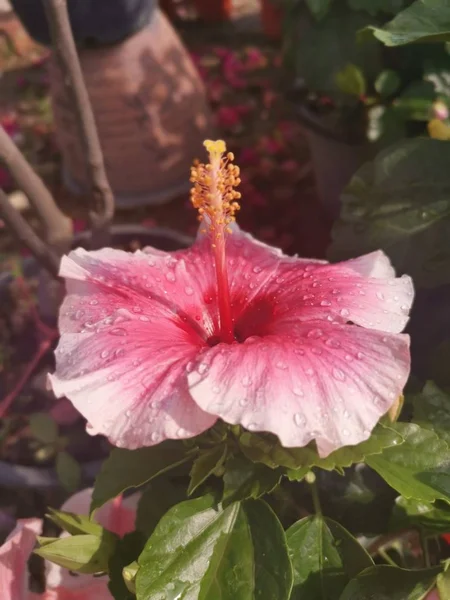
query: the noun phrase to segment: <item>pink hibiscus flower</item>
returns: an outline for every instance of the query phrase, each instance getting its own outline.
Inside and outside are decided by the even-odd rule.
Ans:
[[[67,280],[67,294],[60,312],[61,337],[56,353],[57,369],[50,381],[57,396],[67,396],[88,420],[90,432],[106,435],[115,445],[132,449],[155,444],[167,438],[189,438],[209,429],[218,418],[254,431],[275,433],[285,447],[301,447],[315,440],[322,457],[341,446],[355,444],[367,439],[375,425],[402,393],[410,368],[409,337],[400,333],[406,325],[414,291],[409,277],[396,278],[390,262],[381,251],[339,264],[282,255],[281,251],[258,242],[232,225],[240,196],[234,189],[240,182],[238,168],[231,163],[233,155],[223,156],[224,142],[206,142],[211,164],[193,167],[193,202],[205,224],[196,242],[190,249],[167,253],[150,248],[132,253],[107,248],[92,253],[79,248],[62,259],[61,274]]]
[[[36,594],[28,591],[27,561],[36,544],[36,536],[41,533],[42,523],[41,519],[25,519],[18,521],[17,526],[0,549],[0,580],[1,600],[113,600],[108,588],[106,578],[102,579],[96,578],[90,575],[74,574],[52,563],[46,563],[46,591],[42,594]],[[96,514],[95,519],[106,528],[121,536],[134,530],[135,516],[138,496],[134,495],[122,503],[121,496],[103,506]],[[92,489],[87,489],[74,495],[63,505],[62,510],[84,515],[88,515],[92,493]]]

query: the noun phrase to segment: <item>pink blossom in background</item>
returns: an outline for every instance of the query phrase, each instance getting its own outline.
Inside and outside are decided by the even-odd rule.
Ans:
[[[42,594],[36,594],[28,591],[28,579],[27,562],[36,544],[36,536],[41,534],[42,524],[41,519],[25,519],[19,520],[16,527],[0,550],[0,580],[1,600],[113,600],[108,588],[106,578],[96,578],[90,575],[74,574],[52,563],[46,563],[46,591]],[[134,529],[134,525],[138,499],[137,494],[124,501],[119,497],[103,506],[95,515],[95,520],[107,529],[122,536]],[[63,506],[61,510],[86,515],[88,514],[92,495],[92,489],[86,489],[72,496]],[[69,535],[63,532],[63,536]]]
[[[371,430],[402,393],[410,368],[409,337],[400,333],[406,325],[413,298],[412,282],[408,276],[396,277],[388,258],[380,251],[334,265],[322,261],[287,256],[235,228],[232,234],[226,233],[236,209],[232,188],[240,181],[238,173],[220,153],[226,145],[209,142],[211,169],[201,165],[194,170],[195,191],[192,199],[204,219],[206,230],[190,249],[169,253],[150,248],[132,253],[107,248],[92,253],[79,248],[62,259],[61,274],[67,281],[67,295],[60,312],[61,339],[56,352],[56,373],[50,378],[56,396],[67,396],[88,421],[90,433],[106,435],[113,444],[131,449],[155,444],[165,439],[190,438],[210,428],[218,418],[254,431],[266,431],[277,435],[284,447],[302,447],[314,439],[322,457],[344,445],[356,444],[370,437]],[[226,204],[218,190],[224,189]]]

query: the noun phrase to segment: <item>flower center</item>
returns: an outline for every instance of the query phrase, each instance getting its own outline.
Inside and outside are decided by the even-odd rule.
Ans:
[[[226,236],[231,233],[230,224],[235,221],[235,214],[240,208],[237,200],[242,196],[234,188],[240,184],[239,167],[231,163],[234,158],[233,153],[226,153],[226,145],[222,140],[214,141],[208,140],[203,143],[209,155],[209,164],[197,163],[191,168],[191,181],[194,185],[191,191],[191,199],[193,206],[199,211],[199,220],[205,224],[204,232],[209,235],[214,258],[214,264],[216,275],[218,305],[220,324],[220,338],[222,342],[231,343],[235,342],[234,328],[231,310],[230,293],[226,265]]]

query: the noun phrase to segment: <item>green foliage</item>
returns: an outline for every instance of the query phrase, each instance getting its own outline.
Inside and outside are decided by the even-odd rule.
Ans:
[[[351,64],[347,64],[344,68],[336,73],[336,84],[339,90],[344,93],[359,98],[366,93],[367,87],[366,81],[363,72],[355,65]]]
[[[396,71],[390,69],[386,69],[381,72],[377,77],[374,84],[375,89],[381,97],[386,98],[392,95],[397,92],[400,86],[401,82],[400,78]]]
[[[191,477],[187,495],[190,495],[224,464],[227,452],[227,446],[224,444],[219,444],[207,450],[201,452],[194,462],[191,470],[190,477]]]
[[[341,214],[333,229],[333,242],[327,253],[332,260],[343,260],[381,249],[387,253],[398,273],[407,273],[412,276],[416,286],[435,286],[450,282],[450,252],[448,241],[450,234],[450,181],[448,177],[448,165],[450,161],[450,144],[432,139],[419,138],[403,141],[383,151],[371,162],[364,165],[353,177],[341,196],[342,204]]]
[[[338,600],[341,593],[350,580],[368,567],[372,566],[373,562],[370,557],[358,542],[341,526],[330,519],[317,516],[304,518],[290,527],[286,534],[289,551],[294,572],[294,585],[291,600],[300,600],[304,599],[313,600]]]
[[[29,418],[29,424],[32,435],[39,441],[45,444],[54,444],[58,438],[58,426],[52,417],[45,413],[32,413]]]
[[[182,442],[174,441],[167,441],[155,446],[134,450],[114,449],[103,465],[101,471],[96,480],[91,505],[91,512],[99,508],[108,501],[128,489],[143,485],[159,475],[168,471],[192,459],[192,453],[188,452]]]
[[[422,427],[432,431],[450,445],[450,396],[432,382],[428,382],[421,393],[414,396],[412,400],[414,409],[414,422]]]
[[[60,511],[53,509],[49,509],[49,515],[47,515],[52,521],[62,529],[72,535],[93,534],[91,535],[102,536],[104,529],[97,523],[89,519],[89,517],[83,515],[79,515],[71,512]]]
[[[177,504],[187,499],[186,481],[177,482],[167,478],[159,477],[148,483],[144,492],[143,492],[138,505],[136,521],[136,528],[148,537],[152,534],[156,526],[160,520],[168,510]]]
[[[450,503],[450,451],[448,445],[434,433],[415,424],[397,423],[393,426],[405,440],[402,444],[384,449],[380,454],[367,456],[366,463],[372,468],[393,488],[408,499],[412,498],[427,502],[433,502],[437,500],[443,500]]]
[[[391,518],[391,529],[397,530],[414,526],[420,528],[429,533],[446,533],[450,532],[450,507],[445,503],[434,503],[426,502],[415,499],[407,499],[401,496],[397,498]]]
[[[370,27],[369,29],[375,37],[387,46],[398,46],[418,42],[445,42],[450,41],[450,5],[448,0],[416,0],[413,4],[398,14],[389,22],[382,27]]]
[[[140,566],[136,579],[137,600],[158,600],[163,597],[186,598],[193,600],[208,600],[214,598],[241,600],[260,598],[267,600],[288,600],[292,585],[292,572],[283,530],[275,515],[267,505],[260,500],[232,504],[224,509],[216,505],[213,497],[206,496],[184,502],[171,509],[161,520],[147,544],[138,561]]]
[[[261,464],[256,463],[243,457],[233,457],[227,462],[225,472],[223,478],[224,485],[223,500],[225,506],[235,501],[247,499],[257,499],[266,494],[271,492],[279,484],[283,471],[280,469],[273,469]]]
[[[427,593],[434,587],[437,577],[441,570],[439,567],[428,569],[411,571],[385,565],[371,567],[361,573],[349,583],[339,600],[424,600]]]
[[[68,492],[74,492],[79,488],[82,474],[80,464],[68,452],[60,451],[56,456],[55,466],[59,481]]]
[[[126,567],[135,561],[143,550],[145,543],[145,537],[139,532],[133,532],[128,534],[122,539],[118,541],[114,553],[110,558],[108,568],[110,576],[110,581],[108,585],[109,590],[115,600],[134,600],[135,594],[128,588],[132,586],[129,581],[125,582],[123,571]]]

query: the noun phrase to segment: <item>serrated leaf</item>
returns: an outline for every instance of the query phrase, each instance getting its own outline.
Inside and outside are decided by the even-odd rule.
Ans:
[[[81,468],[79,464],[68,452],[62,451],[57,453],[55,466],[59,481],[68,492],[74,492],[80,487],[81,477]]]
[[[396,499],[396,503],[392,512],[390,527],[392,530],[396,530],[413,527],[419,527],[427,532],[433,533],[448,533],[450,530],[450,507],[446,504],[439,505],[435,503],[426,502],[414,499],[408,499],[401,496]]]
[[[145,545],[145,539],[140,532],[135,531],[126,535],[123,539],[119,540],[114,552],[109,561],[109,570],[110,580],[108,584],[108,589],[115,600],[135,600],[135,594],[128,589],[123,577],[123,569],[138,558]]]
[[[223,478],[224,485],[223,500],[224,505],[238,500],[253,499],[257,499],[266,494],[270,493],[279,484],[282,475],[282,471],[272,469],[262,464],[255,463],[243,457],[234,457],[227,461]]]
[[[327,470],[341,469],[362,461],[367,455],[379,453],[385,448],[402,443],[402,436],[391,428],[380,424],[375,429],[368,440],[357,445],[342,447],[325,458],[320,458],[314,447],[308,446],[301,448],[283,448],[275,438],[246,432],[240,436],[240,443],[242,450],[246,456],[255,462],[261,462],[272,468],[282,466],[294,470],[317,467]],[[289,476],[295,479],[294,473]]]
[[[438,567],[430,569],[411,571],[385,565],[372,567],[362,572],[348,584],[339,600],[424,600],[427,593],[435,584],[436,578],[442,569]]]
[[[337,600],[345,587],[351,579],[365,569],[373,565],[373,561],[364,549],[350,533],[333,520],[317,516],[313,516],[302,519],[290,527],[286,533],[289,552],[294,571],[294,582],[291,600],[323,600]]]
[[[450,234],[450,181],[447,168],[450,161],[450,144],[427,138],[418,138],[403,141],[383,151],[371,162],[364,165],[353,177],[341,196],[342,207],[340,217],[333,227],[333,241],[327,253],[331,260],[343,260],[381,249],[388,255],[398,273],[408,273],[413,279],[416,286],[433,287],[450,282],[450,252],[448,241]]]
[[[103,527],[97,523],[90,520],[86,515],[80,515],[70,512],[66,512],[60,511],[50,508],[47,516],[58,526],[72,535],[85,534],[89,534],[101,536],[104,531]]]
[[[148,482],[159,475],[172,469],[192,459],[192,454],[188,452],[181,442],[175,441],[166,441],[156,446],[141,448],[136,450],[114,449],[103,465],[101,471],[97,477],[93,493],[91,505],[91,513],[116,496],[131,488],[136,488]]]
[[[423,428],[429,429],[450,445],[450,396],[436,385],[432,382],[427,382],[424,388],[420,394],[415,395],[412,399],[414,410],[413,421]]]
[[[114,552],[117,541],[117,537],[105,531],[105,535],[100,536],[94,535],[78,535],[62,538],[45,544],[35,551],[36,554],[67,569],[81,573],[88,574],[93,574],[107,571],[109,561]]]
[[[219,445],[201,452],[194,462],[190,474],[191,479],[188,490],[188,495],[190,495],[211,476],[218,467],[222,466],[227,453],[227,447],[225,444]]]
[[[365,462],[373,469],[393,488],[408,499],[412,498],[428,502],[433,502],[439,499],[450,503],[450,449],[446,443],[431,431],[411,423],[396,423],[393,427],[401,434],[405,441],[401,445],[387,448],[380,454],[367,456]]]
[[[365,94],[367,86],[363,72],[355,65],[351,64],[347,64],[344,68],[336,73],[336,84],[339,90],[344,93],[358,98]]]
[[[175,598],[188,598],[192,600],[208,600],[214,598],[225,600],[252,600],[258,597],[268,600],[288,600],[292,584],[292,571],[287,551],[285,536],[280,523],[269,507],[263,501],[248,501],[244,503],[234,503],[224,510],[216,506],[213,497],[206,496],[184,502],[171,509],[159,523],[139,559],[139,569],[136,582],[138,600],[158,600],[168,594]]]
[[[397,91],[400,86],[401,82],[399,75],[395,71],[391,69],[386,69],[381,72],[376,79],[374,85],[377,92],[384,98],[386,98],[392,95]]]
[[[412,5],[406,8],[381,28],[375,27],[369,27],[368,30],[379,40],[387,46],[398,46],[418,42],[435,42],[439,43],[450,41],[450,6],[447,0],[416,0]]]
[[[30,415],[29,420],[29,424],[32,435],[39,441],[45,444],[54,444],[58,438],[58,426],[52,417],[45,413],[35,413]]]

